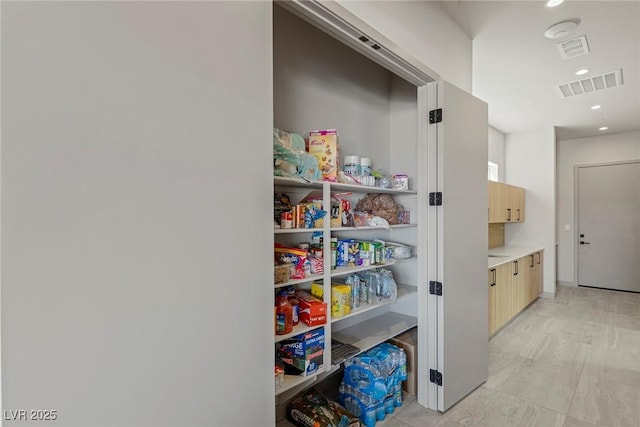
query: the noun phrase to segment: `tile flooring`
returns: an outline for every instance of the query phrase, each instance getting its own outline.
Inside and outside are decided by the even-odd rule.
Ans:
[[[375,426],[380,427],[481,426],[509,427],[514,426],[568,427],[611,426],[640,427],[640,295],[606,290],[558,286],[555,300],[538,299],[492,338],[489,345],[489,380],[444,414],[426,409],[410,398],[391,416]]]
[[[606,290],[557,286],[556,300],[538,299],[489,341],[489,380],[445,413],[441,414],[424,408],[412,399],[377,427],[482,426],[553,426],[566,427],[613,426],[640,427],[640,295]]]

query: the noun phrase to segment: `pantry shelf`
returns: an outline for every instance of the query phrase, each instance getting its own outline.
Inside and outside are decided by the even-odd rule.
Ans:
[[[282,335],[274,335],[274,342],[276,343],[306,332],[320,328],[326,325],[325,324],[313,326],[308,326],[301,321],[298,325],[294,326],[292,332]]]
[[[383,306],[391,304],[396,301],[385,300],[379,301],[381,302],[370,304],[363,304],[358,308],[352,310],[349,314],[342,317],[332,318],[331,323],[336,323],[346,319],[354,317]],[[411,294],[417,293],[417,287],[409,285],[398,284],[397,299]]]
[[[350,227],[332,227],[331,230],[332,232],[343,231],[352,231],[375,230],[384,230],[393,229],[406,228],[417,227],[417,224],[398,224],[396,225],[392,225],[388,227],[384,226],[372,226]]]
[[[387,312],[387,313],[369,320],[349,327],[332,334],[332,338],[344,343],[348,343],[357,347],[364,351],[373,347],[416,326],[418,318],[394,312]]]
[[[401,190],[390,188],[384,188],[367,186],[352,184],[337,183],[328,181],[318,181],[310,182],[301,178],[283,177],[274,176],[274,185],[277,187],[287,187],[298,188],[303,187],[313,189],[322,189],[324,184],[329,185],[331,191],[367,193],[384,193],[408,195],[417,195],[417,191],[413,190]]]
[[[289,375],[285,375],[282,385],[276,389],[276,396],[281,394],[285,392],[302,384],[314,382],[317,378],[317,375],[305,376]]]
[[[395,264],[396,260],[381,264],[377,264],[361,266],[351,267],[343,267],[337,268],[331,272],[331,277],[335,277],[349,274],[373,269],[378,268],[387,267]]]
[[[281,229],[283,228],[274,228],[274,234],[288,234],[305,233],[309,233],[317,231],[317,232],[321,232],[324,230],[321,228],[287,228]]]
[[[311,274],[302,279],[294,279],[287,281],[289,282],[274,284],[274,288],[278,288],[304,283],[315,281],[317,280],[320,281],[324,278],[322,274]]]

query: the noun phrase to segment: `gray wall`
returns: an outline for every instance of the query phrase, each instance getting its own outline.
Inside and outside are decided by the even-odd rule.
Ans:
[[[575,244],[576,240],[574,198],[574,165],[583,165],[640,159],[640,132],[627,132],[593,137],[558,141],[557,148],[557,230],[558,254],[558,280],[566,284],[575,284]],[[570,227],[568,231],[564,231],[566,226]]]
[[[59,426],[181,425],[257,426],[273,423],[273,353],[256,353],[256,348],[273,349],[272,274],[272,216],[254,209],[272,204],[271,157],[272,98],[271,4],[267,2],[2,2],[2,372],[4,409],[57,409]],[[5,425],[47,425],[43,422],[5,422]]]

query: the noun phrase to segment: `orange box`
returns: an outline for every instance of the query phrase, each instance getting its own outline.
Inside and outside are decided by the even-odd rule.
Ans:
[[[303,291],[297,291],[296,294],[299,300],[299,319],[309,326],[314,326],[326,324],[327,314],[327,307],[325,302],[318,299]]]

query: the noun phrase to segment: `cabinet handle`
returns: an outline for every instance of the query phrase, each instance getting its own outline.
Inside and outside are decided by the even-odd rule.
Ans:
[[[507,221],[511,221],[511,209],[509,208],[507,208]]]
[[[496,269],[491,269],[492,275],[493,275],[492,282],[490,285],[492,287],[496,285]]]
[[[520,213],[520,209],[517,209],[517,221],[520,221],[521,220]]]
[[[515,267],[515,272],[513,274],[514,276],[518,275],[518,261],[514,261]]]
[[[542,253],[538,252],[536,254],[538,257],[537,264],[540,264],[541,262],[541,254]]]
[[[530,267],[533,268],[534,266],[534,254],[529,255],[531,256],[531,263]]]

